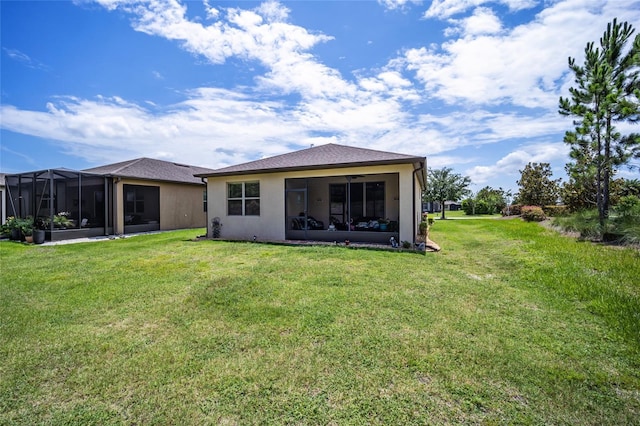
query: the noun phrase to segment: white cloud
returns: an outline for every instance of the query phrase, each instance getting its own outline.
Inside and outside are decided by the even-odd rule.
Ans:
[[[6,55],[11,59],[21,63],[29,68],[36,69],[45,70],[49,70],[49,67],[38,60],[29,56],[25,53],[19,50],[15,49],[11,49],[3,47],[2,49],[4,50]]]
[[[569,149],[563,142],[557,143],[539,143],[532,145],[523,146],[501,158],[495,164],[487,166],[475,166],[465,171],[465,174],[469,176],[474,184],[480,185],[494,181],[499,177],[510,176],[514,177],[514,184],[519,176],[519,170],[522,170],[529,162],[538,163],[551,163],[560,160],[563,162],[567,159]]]
[[[625,7],[624,2],[606,2],[598,0],[568,0],[556,3],[540,12],[533,21],[502,32],[496,35],[490,34],[474,35],[465,30],[466,37],[448,41],[439,46],[424,47],[407,50],[404,57],[406,69],[413,72],[432,96],[453,104],[510,104],[532,108],[555,109],[561,92],[560,85],[568,78],[567,56],[580,57],[588,40],[598,40],[611,17],[617,16],[621,20],[640,22],[640,8],[634,9]],[[447,2],[448,6],[469,6],[470,2]],[[443,7],[446,2],[434,2]],[[462,26],[469,20],[460,20]]]
[[[556,3],[536,16],[532,22],[508,29],[482,1],[452,2],[434,1],[433,6],[474,10],[472,15],[451,20],[464,37],[433,46],[411,49],[381,69],[361,71],[348,80],[335,69],[322,64],[310,51],[319,43],[331,43],[333,38],[289,23],[289,10],[273,0],[250,10],[211,8],[205,0],[209,23],[188,19],[185,6],[174,0],[145,2],[131,1],[101,1],[110,9],[121,9],[132,16],[135,30],[181,43],[182,48],[217,65],[232,57],[262,65],[267,71],[254,77],[255,86],[226,89],[201,87],[183,94],[184,100],[173,105],[161,106],[148,102],[135,103],[116,97],[77,98],[65,97],[51,101],[46,112],[22,110],[5,104],[0,111],[4,129],[60,142],[69,153],[100,164],[142,156],[152,156],[211,167],[220,167],[290,151],[294,148],[331,142],[427,156],[430,167],[477,164],[478,152],[473,149],[489,144],[525,143],[495,163],[467,168],[475,183],[483,183],[515,172],[533,158],[546,162],[567,154],[558,136],[572,125],[556,113],[558,97],[572,83],[567,71],[566,57],[580,55],[587,40],[599,37],[611,12],[631,22],[640,21],[640,12],[627,11],[616,2],[596,8],[587,5],[602,5],[600,1],[572,0]],[[457,110],[445,109],[422,114],[431,96],[459,106]],[[515,10],[527,2],[501,2]],[[509,112],[497,112],[496,103],[509,105]]]
[[[425,17],[430,18],[436,18],[445,19],[457,14],[462,13],[484,4],[492,3],[505,5],[512,11],[527,9],[534,7],[539,2],[536,0],[433,0],[429,8],[425,13]]]
[[[212,6],[210,4],[209,0],[203,0],[203,5],[205,9],[207,16],[208,19],[212,19],[214,20],[219,18],[220,12],[219,10]]]
[[[472,16],[462,19],[450,19],[449,22],[455,26],[446,30],[445,31],[445,35],[450,36],[456,34],[461,34],[465,37],[500,33],[502,29],[502,23],[496,14],[491,9],[480,7],[475,9]]]
[[[3,128],[17,132],[60,141],[69,153],[87,158],[94,162],[107,162],[176,151],[176,142],[180,145],[180,161],[211,166],[223,166],[219,156],[213,155],[214,150],[228,148],[232,144],[237,154],[234,158],[249,161],[259,152],[278,153],[286,151],[287,144],[296,144],[301,128],[292,117],[282,111],[277,103],[255,102],[240,94],[217,89],[201,89],[193,92],[188,100],[172,106],[163,113],[155,114],[140,106],[128,103],[118,98],[99,98],[95,101],[67,97],[48,104],[46,112],[20,110],[12,106],[3,105],[0,110],[3,118]],[[265,134],[272,138],[269,144],[263,144]]]
[[[378,0],[378,3],[387,9],[391,10],[404,9],[409,3],[416,4],[420,4],[423,2],[420,0]]]

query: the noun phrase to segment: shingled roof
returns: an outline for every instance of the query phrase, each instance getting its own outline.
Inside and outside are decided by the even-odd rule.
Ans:
[[[214,170],[210,172],[198,174],[197,176],[207,177],[245,174],[318,169],[352,167],[356,165],[381,165],[388,164],[425,163],[426,158],[362,148],[333,144],[326,144],[289,153]]]
[[[201,179],[193,175],[213,172],[213,170],[205,168],[171,162],[148,158],[139,158],[131,160],[83,170],[85,172],[111,176],[151,180],[156,180],[173,182],[202,184]]]

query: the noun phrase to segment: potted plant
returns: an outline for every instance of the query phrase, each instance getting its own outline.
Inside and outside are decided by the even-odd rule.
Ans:
[[[33,242],[33,219],[31,218],[26,218],[28,219],[23,219],[21,222],[20,228],[26,242],[31,243]]]
[[[3,238],[6,237],[8,238],[10,235],[10,230],[8,226],[8,225],[5,224],[7,223],[0,225],[0,234]]]
[[[69,219],[70,213],[68,212],[62,211],[57,214],[53,217],[53,221],[54,225],[56,228],[65,229],[70,226],[72,226],[73,222]]]
[[[16,241],[21,239],[20,219],[19,219],[14,216],[9,216],[6,220],[5,226],[6,225],[9,232],[10,240]]]
[[[46,237],[45,231],[48,226],[48,220],[39,218],[34,221],[33,238],[33,242],[36,244],[43,244],[45,240],[45,235]]]

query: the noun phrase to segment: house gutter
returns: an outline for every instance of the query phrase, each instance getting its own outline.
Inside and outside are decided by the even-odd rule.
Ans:
[[[425,169],[425,164],[421,162],[420,163],[420,167],[416,169],[414,169],[413,174],[413,182],[412,186],[413,190],[413,210],[415,213],[416,209],[415,210],[416,203],[416,185],[415,187],[416,175],[419,171],[420,172],[422,173]],[[418,229],[418,223],[416,223],[416,218],[415,215],[413,219],[414,225],[414,238],[415,240],[415,235],[417,235]],[[420,215],[422,215],[422,206],[420,209]],[[425,187],[426,185],[426,178],[425,180]],[[421,206],[421,201],[422,199],[421,197],[420,204]],[[426,159],[425,162],[426,164]]]

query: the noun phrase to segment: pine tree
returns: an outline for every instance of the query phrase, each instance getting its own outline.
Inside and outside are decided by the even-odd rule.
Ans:
[[[610,204],[610,185],[618,167],[627,163],[631,158],[640,156],[640,134],[621,135],[614,125],[621,122],[638,122],[640,115],[640,34],[632,38],[635,31],[627,22],[619,23],[614,19],[600,39],[600,47],[596,47],[594,42],[587,43],[584,62],[582,66],[577,65],[574,58],[569,58],[569,68],[574,72],[576,87],[570,88],[570,98],[559,98],[559,114],[577,117],[574,122],[575,130],[566,132],[564,141],[571,146],[571,154],[575,167],[569,166],[574,182],[590,181],[588,176],[577,176],[582,171],[588,173],[595,171],[596,192],[595,197],[602,226],[608,215]],[[625,52],[625,45],[632,39],[631,47]]]

